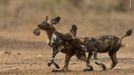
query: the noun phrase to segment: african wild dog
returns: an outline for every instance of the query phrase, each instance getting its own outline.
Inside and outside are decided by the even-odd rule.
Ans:
[[[109,55],[111,60],[112,60],[111,69],[112,69],[117,65],[118,61],[117,62],[117,58],[116,54],[117,56],[117,51],[121,48],[122,42],[122,40],[126,37],[130,36],[131,35],[133,30],[131,29],[129,29],[125,34],[124,36],[120,38],[113,35],[107,35],[96,37],[85,37],[83,43],[83,44],[85,47],[85,51],[88,52],[88,56],[86,62],[86,69],[85,67],[84,71],[92,71],[93,69],[93,68],[90,64],[90,60],[92,56],[92,54],[95,60],[95,64],[96,64],[103,68],[103,70],[106,70],[106,66],[100,62],[99,62],[97,57],[97,53],[106,53],[106,51]]]
[[[59,24],[60,18],[61,17],[57,17],[50,20],[49,21],[47,16],[46,19],[46,20],[37,26],[39,27],[35,29],[34,30],[33,32],[34,34],[39,36],[40,34],[40,30],[42,30],[46,31],[46,32],[48,36],[49,41],[48,44],[52,49],[53,51],[52,56],[48,63],[48,66],[52,66],[50,65],[53,64],[58,68],[60,67],[54,62],[54,59],[57,54],[57,53],[61,52],[65,54],[65,63],[63,69],[59,70],[52,70],[55,71],[67,71],[68,69],[68,65],[70,60],[73,55],[76,55],[77,58],[81,60],[86,61],[86,58],[84,50],[83,52],[82,49],[81,44],[75,43],[80,39],[75,38],[77,30],[77,27],[74,25],[72,25],[72,28],[71,28],[69,33],[64,34],[59,32],[55,29],[53,25],[57,24],[58,22]]]

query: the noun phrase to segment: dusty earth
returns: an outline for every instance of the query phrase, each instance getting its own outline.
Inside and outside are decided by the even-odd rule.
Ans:
[[[53,66],[49,67],[48,68],[47,63],[51,55],[51,50],[47,45],[45,41],[46,41],[46,39],[42,33],[42,36],[38,37],[32,36],[34,35],[30,33],[32,32],[10,32],[10,34],[6,31],[2,31],[0,35],[0,75],[76,75],[74,74],[81,75],[105,75],[133,75],[134,73],[134,59],[133,40],[133,36],[130,37],[125,39],[123,42],[125,46],[121,48],[117,55],[119,63],[118,64],[113,70],[109,70],[110,64],[111,62],[107,54],[99,54],[99,58],[102,62],[106,64],[107,68],[107,70],[106,71],[102,71],[101,68],[96,65],[95,65],[93,60],[91,61],[93,66],[94,66],[94,71],[90,72],[83,72],[83,68],[85,68],[85,63],[84,63],[76,58],[75,56],[71,59],[69,67],[70,71],[71,72],[54,73],[50,72],[54,69],[57,69]],[[62,69],[64,62],[64,54],[60,53],[59,53],[56,58],[56,62],[61,66]],[[25,33],[28,33],[24,35],[23,35],[21,35]],[[27,38],[31,38],[32,39],[27,39]],[[10,37],[10,38],[7,37],[11,36]],[[6,34],[7,34],[9,35],[5,35]],[[23,38],[21,37],[23,36]]]

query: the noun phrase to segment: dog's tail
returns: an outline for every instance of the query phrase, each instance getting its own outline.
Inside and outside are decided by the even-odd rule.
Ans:
[[[133,29],[131,29],[127,30],[127,31],[123,37],[121,37],[121,40],[125,38],[126,37],[131,36],[133,32]]]

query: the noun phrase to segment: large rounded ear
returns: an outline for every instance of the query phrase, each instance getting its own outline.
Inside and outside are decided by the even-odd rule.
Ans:
[[[75,37],[77,33],[77,26],[74,24],[73,24],[70,30],[70,31],[73,35]]]
[[[51,20],[52,26],[54,23],[54,25],[59,23],[59,22],[61,18],[58,16],[52,19]]]

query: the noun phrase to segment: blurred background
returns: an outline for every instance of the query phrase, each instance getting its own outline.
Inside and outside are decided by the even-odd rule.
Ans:
[[[45,43],[47,38],[45,32],[42,31],[41,35],[38,39],[32,34],[32,30],[37,27],[37,25],[45,20],[45,16],[49,16],[50,19],[54,17],[59,16],[61,17],[61,20],[59,24],[54,27],[56,27],[58,31],[65,33],[69,30],[72,24],[76,24],[78,27],[78,36],[82,37],[87,36],[96,36],[109,34],[113,35],[122,36],[125,32],[127,29],[132,28],[134,27],[134,1],[132,0],[122,0],[0,0],[0,48],[3,49],[7,48],[11,49],[18,48],[20,49],[25,48],[40,48],[40,44]]]
[[[49,72],[50,68],[47,67],[47,62],[49,59],[51,55],[51,49],[46,43],[47,37],[45,32],[41,30],[41,35],[38,37],[34,36],[32,32],[37,26],[39,24],[44,21],[47,15],[50,19],[60,15],[61,19],[61,20],[59,24],[55,26],[58,31],[64,33],[68,32],[72,24],[76,24],[78,27],[78,32],[77,36],[81,37],[90,36],[111,35],[115,35],[119,37],[123,36],[128,29],[133,28],[134,28],[134,0],[0,0],[0,67],[1,71],[6,71],[15,67],[15,70],[10,70],[9,73],[23,72],[26,73],[32,72],[37,73],[36,75],[41,72],[41,74],[45,72]],[[123,40],[124,47],[119,51],[118,55],[120,64],[117,72],[111,71],[111,74],[116,73],[121,73],[124,75],[124,73],[130,72],[134,73],[134,67],[132,66],[134,62],[134,58],[133,54],[134,50],[134,35],[132,35],[132,36]],[[81,67],[83,67],[83,64],[79,65],[81,63],[75,64],[77,60],[72,60],[71,63],[71,68],[73,69],[77,69],[80,71]],[[60,62],[64,62],[64,57],[61,55],[59,55],[56,61],[62,65],[64,64]],[[106,58],[105,56],[101,56],[102,58]],[[109,63],[111,62],[106,60],[108,64]],[[124,69],[126,70],[120,70],[120,68]],[[29,66],[30,63],[33,66]],[[19,71],[21,70],[19,69],[25,69],[23,70]],[[28,72],[29,68],[31,70]],[[13,63],[17,63],[18,64],[13,64]],[[45,67],[40,67],[40,66],[44,66]],[[100,72],[97,74],[100,75]],[[41,59],[36,59],[39,58]],[[19,64],[22,63],[24,64]],[[48,69],[43,69],[46,68]],[[28,75],[30,74],[25,74]]]

